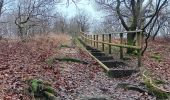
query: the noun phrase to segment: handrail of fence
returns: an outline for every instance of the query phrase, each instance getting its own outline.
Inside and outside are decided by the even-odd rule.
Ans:
[[[117,32],[106,34],[88,34],[84,32],[81,32],[81,37],[83,41],[87,44],[91,44],[91,46],[96,47],[98,50],[99,48],[99,43],[103,44],[102,45],[102,51],[104,51],[105,47],[105,45],[108,45],[109,54],[111,54],[111,47],[113,46],[120,47],[120,59],[123,59],[123,48],[129,48],[137,50],[138,60],[138,67],[142,66],[141,65],[141,59],[142,55],[141,57],[142,44],[141,46],[142,40],[142,30],[138,30],[134,31],[131,31]],[[135,47],[134,45],[131,45],[123,44],[123,34],[125,34],[126,33],[136,33],[136,43]],[[115,34],[121,34],[119,35],[120,39],[120,43],[118,43],[120,44],[112,43],[112,35]],[[105,37],[108,36],[108,40],[106,42]],[[99,37],[100,35],[102,40],[99,40]]]

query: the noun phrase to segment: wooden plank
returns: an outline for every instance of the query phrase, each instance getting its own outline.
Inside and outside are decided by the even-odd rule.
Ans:
[[[102,51],[104,51],[104,43],[102,43]],[[104,33],[102,36],[102,42],[104,42]]]
[[[136,49],[138,53],[138,66],[139,68],[142,64],[141,65],[142,61],[141,62],[142,58],[141,54],[142,46],[142,42],[141,44],[142,38],[141,40],[142,36],[141,37],[142,33],[142,30],[138,30],[136,31],[131,31],[117,32],[111,33],[114,34],[120,34],[120,44],[111,43],[111,34],[109,34],[109,42],[105,42],[104,39],[104,35],[106,34],[89,34],[82,32],[82,35],[81,36],[84,41],[87,42],[87,40],[91,41],[92,44],[92,42],[94,43],[94,47],[96,47],[96,44],[98,49],[98,43],[101,43],[102,45],[102,51],[104,51],[104,46],[105,44],[109,46],[109,54],[111,54],[111,46],[121,47],[120,48],[120,59],[124,58],[123,57],[123,48],[129,48]],[[126,33],[133,33],[135,32],[137,35],[137,46],[129,45],[124,45],[123,42],[123,34]],[[102,35],[102,41],[98,41],[98,35]],[[91,35],[93,35],[94,38],[92,39],[91,37],[91,39],[88,37],[86,37]]]
[[[84,50],[94,59],[99,63],[99,65],[107,71],[110,71],[110,69],[101,62],[94,56],[82,45],[81,44],[79,40],[77,40],[78,44],[82,49],[83,47],[83,51]]]
[[[123,49],[124,48],[120,47],[120,59],[123,59]],[[123,33],[120,33],[120,44],[123,44]]]
[[[96,35],[96,41],[98,41],[98,35]],[[98,48],[98,42],[96,42],[97,50]]]
[[[117,44],[105,42],[100,41],[92,40],[94,42],[103,43],[108,45],[120,47],[127,48],[140,49],[142,49],[140,48],[142,47],[129,45]],[[87,38],[90,40],[92,39]],[[83,35],[83,37],[84,37],[84,36]]]
[[[94,48],[95,46],[95,41],[96,43],[95,36],[96,35],[93,35],[93,36]]]
[[[112,45],[108,44],[109,48],[109,54],[111,54],[111,46]],[[111,41],[112,39],[111,38],[111,34],[109,34],[109,43],[113,42]]]
[[[120,69],[121,70],[110,68],[112,69],[109,68],[105,65],[99,60],[94,56],[81,44],[79,40],[78,41],[78,46],[82,48],[81,49],[85,50],[92,58],[96,60],[101,67],[107,71],[108,75],[113,77],[114,78],[120,78],[129,76],[136,72],[138,72],[138,70],[132,70],[134,69],[130,70],[126,70]]]
[[[141,61],[142,63],[141,59],[142,60],[141,56],[142,58],[141,53],[141,49],[136,50],[138,51],[138,67],[141,67]],[[137,35],[137,45],[141,48],[142,48],[141,45],[141,32],[138,32]]]
[[[90,39],[91,43],[91,47],[93,45],[93,41],[92,40],[93,36],[91,34],[91,41]]]
[[[122,34],[129,33],[135,33],[142,32],[142,30],[137,30],[135,31],[127,31],[119,32],[107,33],[96,33],[98,34],[94,33],[91,33],[91,34],[83,32],[82,33],[89,35],[101,35],[105,34],[103,35],[112,34],[117,34],[124,33]]]

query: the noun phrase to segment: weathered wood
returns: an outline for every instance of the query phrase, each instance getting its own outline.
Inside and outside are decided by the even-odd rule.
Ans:
[[[124,48],[120,47],[120,59],[123,59],[123,49]],[[120,33],[120,44],[123,44],[123,33]]]
[[[76,42],[78,42],[77,45],[87,52],[90,56],[96,60],[101,66],[103,68],[107,71],[109,71],[109,68],[106,66],[101,62],[99,61],[101,60],[99,60],[94,56],[85,48],[84,47],[81,43],[80,39],[79,41]]]
[[[96,44],[95,45],[96,40],[95,39],[95,35],[93,35],[93,41],[94,39],[93,43],[94,41],[94,48]]]
[[[109,68],[98,59],[95,57],[99,57],[100,56],[95,56],[90,53],[87,49],[82,49],[86,51],[87,51],[89,55],[97,61],[101,66],[102,67],[107,71],[108,75],[114,78],[120,78],[129,76],[134,73],[137,72],[139,71],[137,70],[127,70],[119,69],[121,70],[116,69],[112,69],[111,67],[111,69]],[[85,48],[83,46],[80,47]],[[82,40],[78,41],[80,42]],[[81,43],[77,43],[79,44]]]
[[[97,56],[105,56],[105,54],[101,52],[92,52],[91,51],[92,55]]]
[[[138,30],[134,31],[127,31],[119,32],[107,33],[99,33],[95,34],[97,33],[87,34],[89,35],[102,35],[105,34],[103,35],[114,34],[118,34],[123,33],[124,34],[129,33],[133,33],[142,32],[142,30]],[[81,33],[86,34],[88,33],[83,32]]]
[[[104,51],[104,43],[102,43],[102,51]],[[102,36],[102,42],[104,42],[104,33]]]
[[[111,45],[109,44],[108,43],[109,47],[109,54],[111,54]],[[111,40],[111,34],[109,34],[109,43],[113,42]]]
[[[141,57],[141,50],[140,49],[136,50],[138,51],[138,67],[141,67],[142,64],[141,63],[142,58]]]
[[[91,47],[93,45],[93,41],[92,40],[93,36],[91,34],[91,41],[90,39],[91,43]]]
[[[127,48],[140,49],[142,49],[138,46],[126,45],[121,44],[117,44],[105,42],[92,40],[94,42],[103,43],[108,45],[120,47]],[[90,38],[89,40],[91,40]],[[83,35],[83,37],[84,37],[84,36]]]
[[[98,41],[98,35],[96,35],[96,41]],[[96,42],[97,50],[98,48],[98,42]]]
[[[120,78],[127,77],[133,74],[134,73],[138,72],[140,70],[124,70],[114,69],[110,69],[108,73],[109,76],[115,78]]]
[[[93,48],[89,46],[86,46],[87,51],[88,50],[91,50]]]
[[[119,61],[102,61],[103,65],[104,64],[109,68],[121,68],[127,66],[129,66],[123,62]]]
[[[111,56],[97,56],[95,57],[101,61],[108,61],[113,60],[115,59]]]
[[[85,36],[84,41],[86,44],[87,40],[86,42],[87,38],[86,35],[87,37],[86,33],[84,36]]]
[[[87,43],[89,44],[90,42],[91,41],[87,39]],[[89,38],[89,35],[87,35],[87,38]]]
[[[121,47],[120,48],[120,59],[123,59],[123,48],[127,48],[136,49],[138,53],[138,67],[142,66],[141,65],[141,52],[142,48],[141,43],[142,39],[141,41],[142,30],[138,30],[136,31],[132,31],[118,32],[114,32],[114,34],[118,34],[116,33],[120,34],[120,44],[118,44],[112,43],[112,41],[111,34],[107,34],[109,35],[109,41],[107,42],[104,41],[104,35],[107,35],[105,34],[87,34],[83,32],[81,32],[82,34],[82,40],[83,38],[86,43],[88,42],[85,40],[91,41],[91,44],[94,43],[94,47],[97,47],[98,49],[98,43],[101,43],[102,45],[102,50],[103,52],[105,48],[104,45],[107,44],[109,46],[108,51],[110,55],[111,53],[111,46]],[[123,33],[137,33],[137,45],[135,46],[131,45],[127,45],[123,44]],[[98,41],[98,36],[101,35],[102,35],[102,41]],[[91,37],[91,39],[85,35],[89,35],[93,36],[93,40]]]
[[[84,39],[85,44],[87,39],[86,34],[84,34],[85,38]]]
[[[87,37],[88,39],[87,35],[86,33],[85,38],[86,36],[85,43],[88,43],[88,41]]]
[[[94,49],[89,49],[90,52],[102,52],[100,50]]]
[[[140,47],[140,49],[136,50],[138,51],[138,67],[141,67],[141,61],[142,59],[141,58],[141,47],[142,49],[141,44],[141,32],[138,32],[137,35],[137,46]]]

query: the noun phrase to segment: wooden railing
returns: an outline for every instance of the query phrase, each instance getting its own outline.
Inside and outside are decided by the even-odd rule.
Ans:
[[[105,49],[105,45],[108,45],[108,53],[111,54],[112,46],[115,46],[120,48],[120,59],[123,59],[123,48],[130,48],[136,50],[137,50],[138,60],[138,67],[142,66],[141,65],[141,53],[142,47],[141,42],[142,44],[141,40],[142,42],[142,30],[139,30],[135,31],[129,31],[119,32],[115,32],[111,34],[89,34],[82,32],[81,33],[81,37],[84,42],[89,45],[89,44],[94,47],[98,49],[99,49],[99,43],[103,44],[102,45],[102,46],[101,50],[104,51]],[[123,34],[128,34],[126,33],[130,34],[128,33],[136,33],[136,42],[135,44],[137,45],[133,46],[135,45],[127,45],[127,42],[125,45],[123,42]],[[119,44],[117,43],[113,43],[112,40],[112,35],[114,34],[119,34],[120,43]],[[108,39],[106,42],[105,38],[107,35]],[[101,37],[100,41],[99,38],[99,37]]]

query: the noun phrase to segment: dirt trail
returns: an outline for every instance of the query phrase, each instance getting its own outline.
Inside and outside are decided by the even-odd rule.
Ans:
[[[61,56],[68,57],[72,57],[80,59],[90,63],[87,65],[85,65],[77,63],[68,62],[68,63],[63,62],[59,62],[58,61],[57,66],[60,66],[59,70],[60,70],[62,79],[60,80],[62,84],[59,85],[59,90],[58,92],[60,96],[60,99],[67,100],[79,100],[83,98],[86,98],[85,100],[87,100],[87,98],[92,98],[94,97],[99,98],[104,98],[107,100],[137,100],[135,99],[145,100],[147,99],[154,100],[154,98],[149,96],[146,94],[142,94],[138,92],[134,91],[127,91],[123,89],[117,88],[117,84],[124,82],[131,83],[133,84],[138,81],[137,76],[136,78],[132,76],[130,77],[119,79],[117,79],[109,78],[101,67],[85,52],[80,49],[76,48],[63,48],[59,50],[60,57]]]

